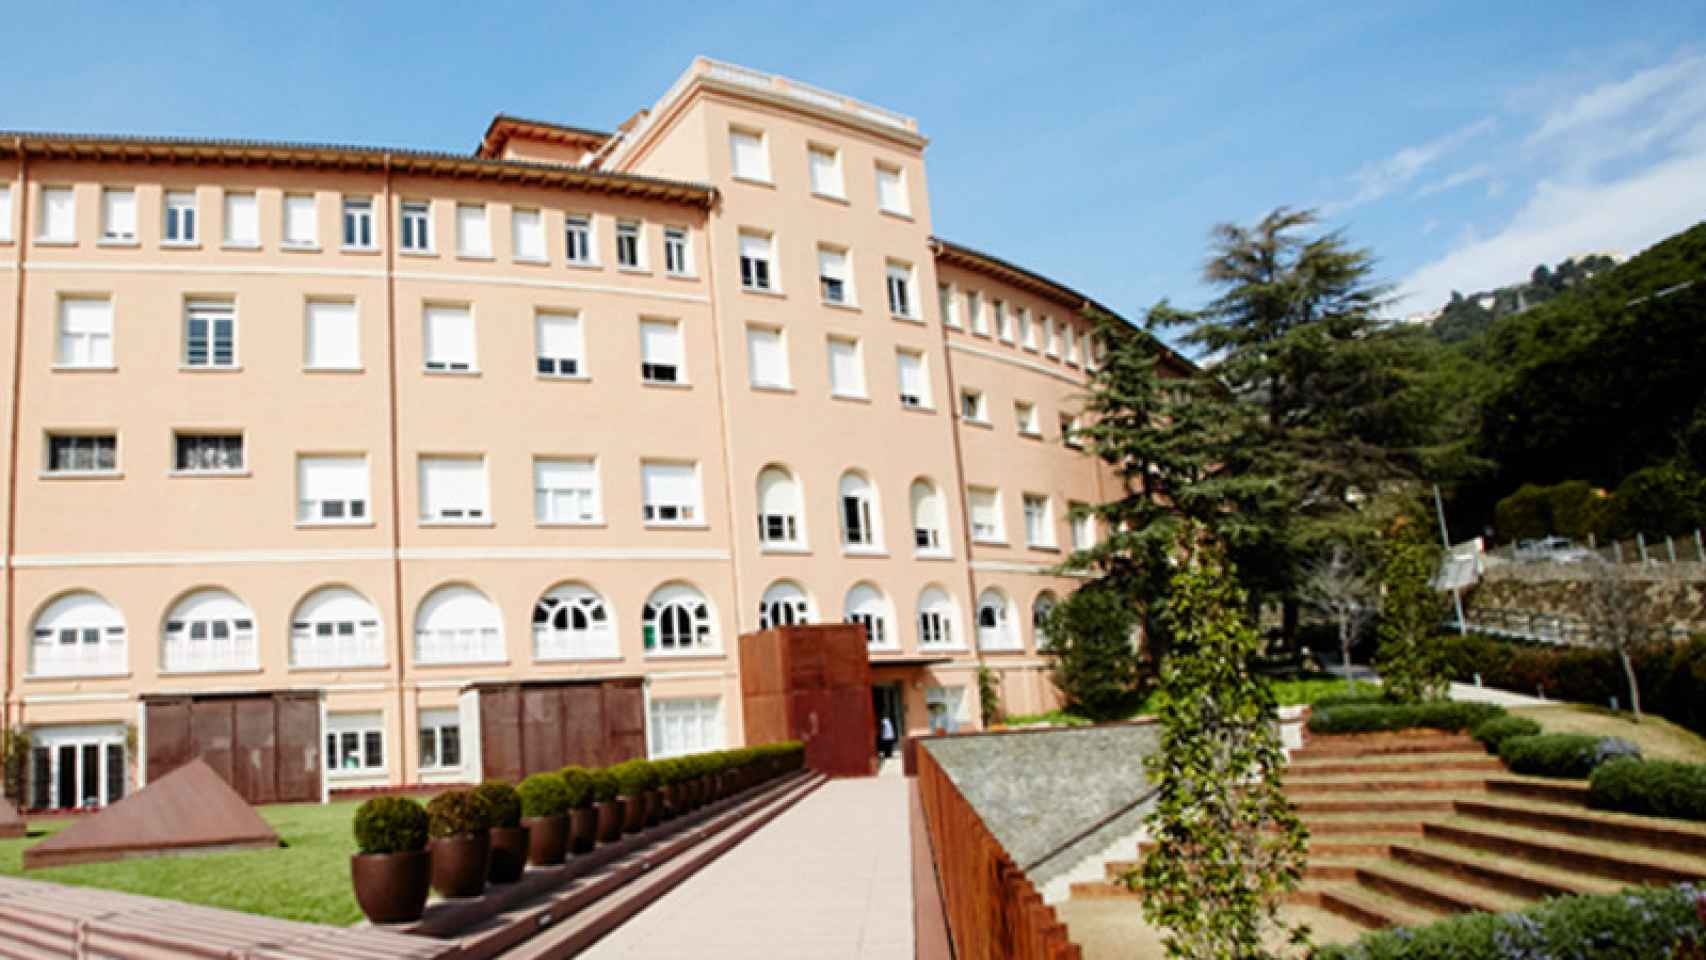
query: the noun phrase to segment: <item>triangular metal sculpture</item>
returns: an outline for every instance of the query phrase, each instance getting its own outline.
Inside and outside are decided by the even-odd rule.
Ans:
[[[0,797],[0,839],[9,839],[22,837],[26,835],[27,827],[25,820],[21,817],[16,807],[3,797]]]
[[[199,757],[135,793],[24,851],[23,860],[26,869],[186,852],[223,849],[280,846],[277,834],[246,801]]]

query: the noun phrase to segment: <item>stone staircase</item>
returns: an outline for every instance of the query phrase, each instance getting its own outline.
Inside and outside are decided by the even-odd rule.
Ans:
[[[1514,776],[1471,738],[1426,732],[1315,738],[1293,755],[1285,776],[1286,791],[1311,835],[1310,858],[1303,883],[1289,898],[1286,914],[1313,927],[1317,942],[1346,942],[1367,929],[1426,924],[1458,912],[1515,910],[1551,896],[1614,892],[1632,884],[1665,884],[1706,878],[1706,825],[1590,810],[1586,806],[1586,783]],[[1109,908],[1096,905],[1138,898],[1117,879],[1139,861],[1109,861],[1106,881],[1076,884],[1060,913],[1076,933],[1075,918],[1105,926]],[[1098,955],[1086,944],[1086,958]]]

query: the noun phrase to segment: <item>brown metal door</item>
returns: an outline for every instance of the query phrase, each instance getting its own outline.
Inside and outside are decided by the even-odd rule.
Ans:
[[[489,688],[480,690],[481,741],[484,779],[500,779],[513,783],[522,777],[522,733],[520,691],[516,686]]]
[[[236,784],[233,774],[233,758],[235,726],[233,704],[227,699],[194,701],[191,706],[192,752],[203,760],[229,784]]]
[[[275,764],[277,797],[280,802],[318,802],[321,798],[322,754],[322,734],[320,722],[320,705],[317,696],[287,695],[274,697],[276,742]]]
[[[561,687],[532,687],[522,689],[522,757],[523,775],[560,770],[566,763],[564,748],[563,692]]]
[[[640,681],[607,681],[603,685],[606,752],[604,763],[614,763],[647,755],[643,691]]]
[[[151,783],[167,775],[193,758],[191,730],[191,702],[188,697],[174,698],[147,699],[145,712],[146,738],[145,777]]]
[[[235,719],[232,786],[251,804],[277,803],[276,770],[275,702],[270,698],[245,698],[234,701]]]
[[[562,765],[596,766],[604,764],[604,708],[601,687],[593,684],[578,684],[561,687],[559,724],[562,740]]]

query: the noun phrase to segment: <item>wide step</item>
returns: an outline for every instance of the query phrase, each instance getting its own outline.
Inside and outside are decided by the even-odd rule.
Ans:
[[[1291,754],[1292,761],[1307,761],[1325,758],[1417,754],[1485,752],[1483,746],[1470,736],[1442,735],[1378,735],[1374,736],[1340,735],[1312,736],[1305,746]]]
[[[1632,852],[1590,849],[1544,832],[1453,823],[1432,823],[1424,825],[1424,837],[1547,866],[1587,872],[1610,879],[1633,883],[1676,883],[1706,878],[1706,866],[1686,864],[1682,857],[1645,857]]]
[[[1552,809],[1501,802],[1495,799],[1479,800],[1464,799],[1455,802],[1456,812],[1464,816],[1526,828],[1546,830],[1572,836],[1648,847],[1661,852],[1682,852],[1706,858],[1706,829],[1649,818],[1566,809]]]
[[[1285,775],[1288,781],[1329,777],[1358,776],[1389,776],[1403,774],[1423,774],[1442,771],[1472,771],[1501,772],[1505,769],[1498,758],[1489,756],[1469,757],[1451,755],[1420,759],[1401,759],[1379,758],[1328,762],[1294,763],[1287,766]]]

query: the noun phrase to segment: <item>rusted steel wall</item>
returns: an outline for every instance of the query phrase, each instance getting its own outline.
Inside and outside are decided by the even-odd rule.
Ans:
[[[822,625],[781,627],[740,637],[740,659],[745,743],[755,745],[793,738],[805,743],[807,766],[831,776],[868,776],[874,771],[875,731],[867,647],[863,626],[855,625]]]
[[[534,773],[553,772],[571,764],[596,767],[646,755],[643,688],[639,679],[611,679],[602,681],[543,684],[500,683],[480,686],[482,776],[514,782]]]
[[[320,801],[321,739],[318,694],[276,691],[272,694],[146,697],[147,749],[145,761],[148,782],[154,782],[199,756],[250,804]]]
[[[931,755],[926,744],[916,748],[917,780],[945,911],[956,956],[962,960],[1081,960],[1081,949],[1069,939],[1067,928],[997,841],[968,802]]]

